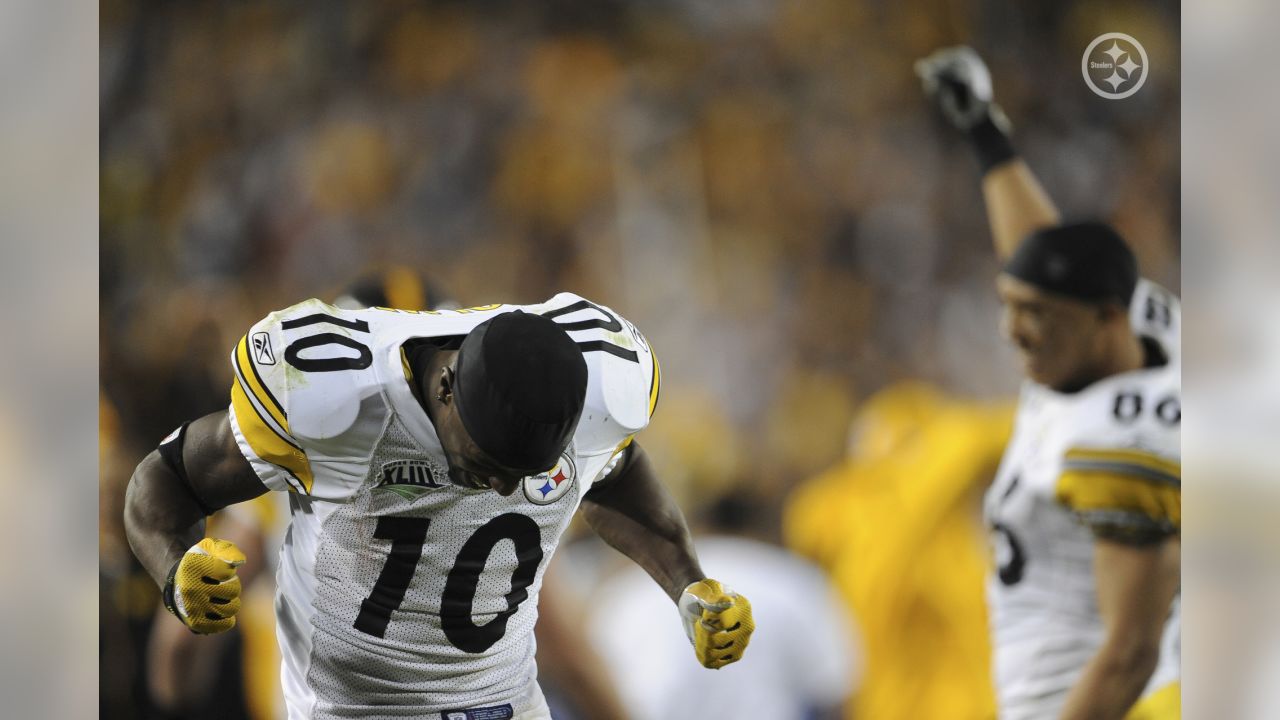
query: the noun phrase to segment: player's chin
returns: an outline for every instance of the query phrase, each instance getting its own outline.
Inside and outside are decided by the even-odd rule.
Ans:
[[[501,496],[509,496],[514,493],[519,484],[519,480],[513,481],[504,481],[497,478],[490,478],[489,483],[490,487]]]
[[[489,486],[487,481],[477,476],[460,472],[453,468],[449,468],[448,476],[452,483],[460,487],[475,490],[481,490],[485,489]]]
[[[1050,384],[1051,377],[1051,370],[1046,358],[1041,354],[1036,354],[1025,352],[1019,353],[1020,360],[1024,374],[1028,379],[1041,384]]]

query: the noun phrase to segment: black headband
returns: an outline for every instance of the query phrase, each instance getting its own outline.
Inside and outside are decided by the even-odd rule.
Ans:
[[[1109,226],[1098,222],[1083,222],[1061,225],[1036,231],[1024,240],[1003,268],[1005,273],[1045,291],[1091,303],[1115,302],[1127,307],[1131,301],[1138,280],[1137,261],[1124,240]]]
[[[512,469],[542,472],[554,466],[572,437],[584,406],[588,370],[580,349],[556,323],[542,316],[516,311],[496,316],[475,327],[464,340],[458,352],[455,375],[454,401],[463,424],[472,440],[490,457]]]

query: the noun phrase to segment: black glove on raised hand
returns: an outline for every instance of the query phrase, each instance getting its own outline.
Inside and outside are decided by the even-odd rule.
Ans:
[[[948,122],[969,136],[973,142],[984,172],[1016,156],[1008,135],[1010,124],[994,100],[990,72],[980,56],[970,47],[958,46],[941,49],[915,63],[915,71],[922,81],[925,93],[938,107]]]

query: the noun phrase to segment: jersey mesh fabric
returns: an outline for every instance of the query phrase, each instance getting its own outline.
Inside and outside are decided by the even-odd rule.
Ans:
[[[504,634],[483,652],[468,652],[455,646],[442,628],[441,607],[448,578],[464,545],[483,525],[509,513],[530,517],[539,527],[539,555],[549,557],[576,503],[572,497],[545,507],[525,502],[519,492],[506,499],[490,491],[471,491],[448,484],[444,462],[426,454],[394,419],[376,449],[366,489],[326,518],[316,562],[316,618],[308,683],[318,695],[316,717],[413,717],[423,712],[491,705],[529,696],[536,676],[532,630],[537,618],[536,604],[545,562],[540,562],[528,596],[507,620]],[[353,627],[364,600],[371,595],[387,562],[394,540],[375,537],[381,518],[417,518],[425,528],[425,539],[409,585],[380,638]],[[487,556],[474,593],[471,621],[482,626],[506,609],[518,561],[515,541],[499,539]],[[372,489],[384,464],[409,459],[427,463],[442,486],[410,501],[386,489]]]

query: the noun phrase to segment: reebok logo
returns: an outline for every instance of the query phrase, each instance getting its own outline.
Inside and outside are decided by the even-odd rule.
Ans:
[[[253,334],[251,339],[255,361],[261,365],[274,365],[276,362],[270,340],[269,334],[265,332],[259,332]]]

